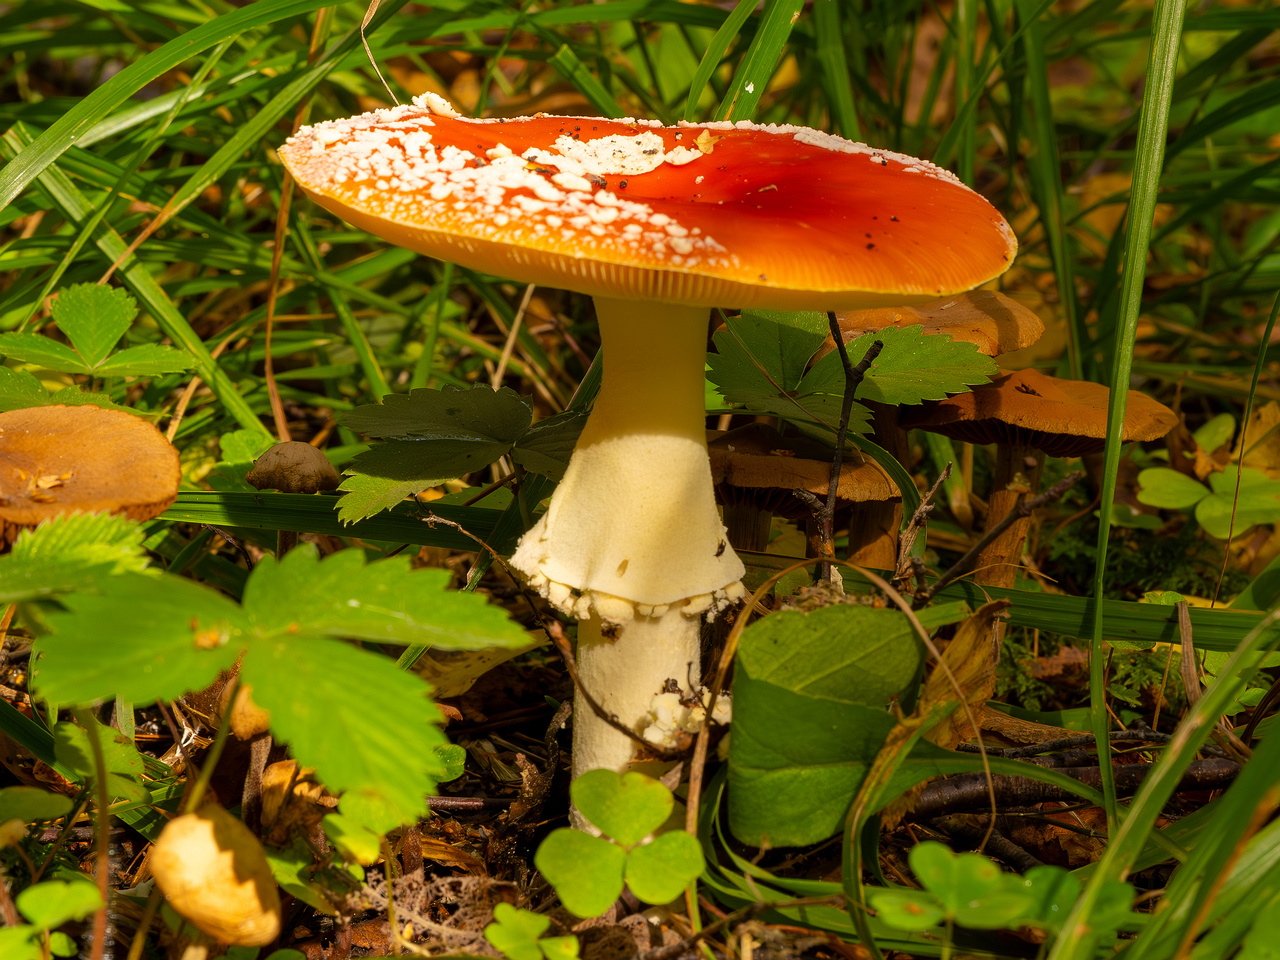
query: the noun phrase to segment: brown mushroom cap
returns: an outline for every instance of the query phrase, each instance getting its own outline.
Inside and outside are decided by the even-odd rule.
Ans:
[[[1031,446],[1053,457],[1071,457],[1096,452],[1105,447],[1109,390],[1104,386],[1088,382],[1056,379],[1032,370],[1004,374],[989,384],[974,388],[971,392],[915,407],[900,408],[902,426],[932,430],[957,439],[980,444],[994,443]],[[1146,441],[1161,438],[1178,423],[1176,415],[1161,403],[1132,389],[1128,394],[1123,441]]]
[[[995,291],[975,290],[914,306],[901,306],[848,311],[837,314],[837,320],[846,343],[866,333],[877,332],[888,327],[921,326],[925,334],[948,334],[955,340],[974,344],[980,353],[990,357],[995,357],[1031,346],[1039,340],[1045,329],[1043,323],[1035,312],[1009,297]],[[814,357],[815,362],[835,347],[829,336]]]
[[[341,476],[323,452],[307,443],[299,441],[285,441],[272,446],[256,460],[253,468],[246,476],[246,481],[259,490],[272,489],[288,493],[313,494],[319,491],[336,489],[341,482]]]
[[[18,527],[33,526],[54,516],[77,512],[118,512],[136,520],[148,520],[162,513],[176,498],[180,481],[179,454],[153,424],[124,411],[104,409],[93,405],[71,406],[56,405],[0,412],[0,534],[13,534]]]
[[[781,491],[781,502],[791,500],[790,491],[798,488],[825,497],[829,490],[831,463],[829,453],[824,447],[801,438],[784,438],[773,428],[764,424],[752,423],[709,439],[708,445],[713,481],[719,486],[744,490]],[[898,498],[900,494],[890,479],[873,462],[851,463],[846,461],[842,466],[837,492],[838,499],[848,502],[886,501]]]
[[[1007,223],[989,203],[948,172],[924,162],[801,127],[722,122],[665,128],[653,121],[549,116],[502,120],[460,118],[436,96],[407,105],[303,128],[282,147],[279,154],[305,193],[347,221],[408,249],[512,279],[566,288],[597,296],[689,304],[824,310],[919,302],[973,287],[1002,273],[1013,259],[1017,244]]]

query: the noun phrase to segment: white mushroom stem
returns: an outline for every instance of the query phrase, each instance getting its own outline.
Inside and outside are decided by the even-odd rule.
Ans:
[[[741,595],[742,564],[730,547],[716,506],[705,440],[704,363],[708,318],[706,308],[596,298],[605,364],[601,390],[563,478],[543,518],[524,536],[511,561],[557,608],[580,619],[578,661],[584,685],[604,708],[638,733],[647,719],[650,702],[672,678],[684,689],[699,678],[699,627],[702,616]],[[580,698],[575,706],[573,775],[600,767],[622,770],[635,755],[635,744],[600,720]]]

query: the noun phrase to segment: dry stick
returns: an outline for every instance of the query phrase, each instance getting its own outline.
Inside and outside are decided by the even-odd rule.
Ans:
[[[900,539],[899,553],[900,559],[898,567],[890,581],[896,586],[909,577],[908,568],[914,567],[911,561],[917,559],[910,556],[914,543],[920,532],[926,525],[927,518],[934,508],[933,501],[939,488],[951,476],[952,465],[949,461],[934,484],[921,500]]]
[[[1203,691],[1187,601],[1183,600],[1174,605],[1177,612],[1181,647],[1180,666],[1185,691],[1189,706],[1193,705],[1201,698]],[[1218,718],[1213,731],[1214,738],[1234,760],[1243,762],[1253,754],[1249,747],[1236,735],[1222,718]]]
[[[535,289],[535,284],[530,283],[526,287],[521,302],[513,319],[503,350],[491,381],[492,389],[497,390],[501,387],[503,378],[517,341],[518,332]]]
[[[823,556],[822,560],[821,579],[830,580],[832,575],[832,565],[830,561],[834,556],[834,516],[841,468],[854,396],[867,371],[883,349],[883,341],[874,341],[856,366],[851,365],[836,315],[833,311],[828,311],[827,315],[831,332],[845,375],[845,380],[840,420],[836,436],[836,444],[829,484],[827,501],[820,514]]]
[[[757,913],[773,909],[808,906],[833,906],[839,909],[844,899],[841,894],[829,897],[815,897],[771,902],[753,903],[724,916],[708,926],[677,943],[653,949],[640,955],[641,960],[671,960],[718,931]]]
[[[981,552],[1007,529],[1019,520],[1031,515],[1036,509],[1059,498],[1084,475],[1082,471],[1073,471],[1045,492],[1029,500],[1021,497],[1014,508],[991,529],[947,571],[927,589],[917,596],[914,605],[917,609],[925,604],[950,583],[971,572]]]

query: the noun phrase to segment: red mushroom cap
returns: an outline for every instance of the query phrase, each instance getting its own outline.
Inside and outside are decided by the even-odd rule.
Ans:
[[[1010,227],[990,204],[947,171],[917,160],[802,127],[714,123],[665,128],[651,121],[549,116],[502,120],[459,118],[438,99],[421,98],[413,104],[302,128],[279,152],[304,192],[345,220],[409,249],[495,274],[602,296],[685,303],[825,310],[920,302],[971,288],[1004,272],[1017,247]]]

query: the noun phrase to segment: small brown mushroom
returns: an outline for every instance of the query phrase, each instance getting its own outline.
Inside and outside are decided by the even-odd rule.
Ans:
[[[1044,325],[1036,313],[1011,298],[994,291],[975,290],[917,305],[847,311],[836,316],[845,343],[863,335],[906,326],[920,326],[924,334],[947,334],[955,340],[973,344],[984,356],[995,357],[1034,345],[1044,332]],[[868,532],[851,537],[850,561],[882,569],[892,569],[896,562],[897,533],[903,517],[900,499],[895,505],[869,504],[855,508],[851,524],[851,534],[860,529]],[[873,423],[872,439],[910,470],[910,447],[906,431],[899,424],[899,407],[868,401]],[[957,520],[967,529],[973,521],[967,493],[950,505]],[[814,358],[819,359],[834,348],[833,338],[828,337]],[[853,539],[866,545],[858,551],[852,549]],[[967,488],[970,474],[964,473]]]
[[[950,398],[903,410],[902,422],[905,427],[926,429],[975,444],[998,444],[995,473],[988,505],[987,530],[1000,521],[1017,503],[1019,496],[1036,494],[1045,455],[1071,457],[1099,452],[1105,447],[1109,390],[1105,386],[1081,381],[1060,380],[1029,370],[1004,374],[990,384]],[[1030,522],[1026,517],[1010,527],[980,555],[974,580],[994,586],[1012,586]],[[1179,422],[1176,415],[1165,406],[1138,391],[1128,392],[1123,441],[1149,441],[1163,436]]]
[[[274,489],[282,493],[309,494],[336,489],[341,482],[341,476],[323,452],[307,443],[299,441],[285,441],[272,446],[257,459],[254,466],[246,476],[246,481],[259,490]],[[277,539],[277,558],[282,557],[298,543],[298,534],[294,531],[280,530]]]
[[[0,412],[0,543],[11,542],[20,530],[62,514],[104,512],[123,514],[139,522],[162,514],[176,499],[180,479],[179,454],[154,425],[130,413],[87,405],[77,406],[54,405]]]
[[[767,545],[771,518],[775,514],[803,522],[810,531],[811,548],[817,554],[817,545],[813,543],[813,518],[811,509],[792,493],[798,488],[825,499],[829,491],[831,464],[829,452],[818,443],[797,437],[785,438],[767,424],[753,423],[709,438],[708,445],[713,480],[724,509],[724,520],[732,547],[762,553]],[[842,465],[836,499],[843,504],[900,501],[899,490],[878,466],[871,462],[847,462]]]

